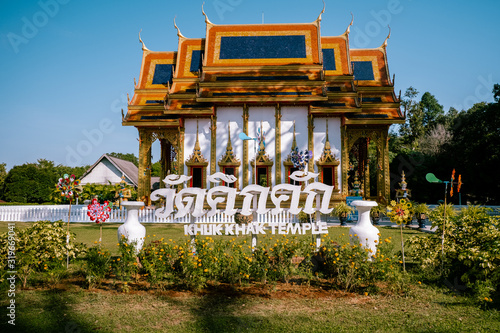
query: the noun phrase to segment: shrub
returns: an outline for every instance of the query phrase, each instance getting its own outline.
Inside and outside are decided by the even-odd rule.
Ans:
[[[321,259],[319,270],[325,278],[331,279],[333,287],[349,291],[358,290],[362,287],[365,288],[375,288],[376,282],[391,279],[399,276],[399,266],[398,259],[392,255],[392,239],[383,239],[377,247],[377,253],[371,253],[371,251],[358,244],[346,244],[340,245],[331,239],[327,239],[325,243],[320,249],[319,255]]]
[[[83,244],[74,242],[74,233],[70,233],[70,241],[68,245],[66,242],[67,231],[65,225],[62,221],[51,222],[47,221],[40,221],[35,223],[28,228],[16,231],[16,239],[15,250],[16,260],[15,267],[22,282],[23,289],[26,287],[28,280],[32,273],[37,272],[46,272],[64,266],[67,253],[72,259],[84,253],[86,248]],[[7,249],[8,235],[5,233],[0,236],[0,246],[2,265],[7,265]],[[7,267],[1,267],[8,271]]]
[[[138,266],[138,258],[135,251],[135,242],[131,242],[131,244],[128,244],[126,238],[122,235],[121,241],[117,244],[119,250],[120,256],[112,261],[112,266],[115,273],[122,281],[126,281],[130,280],[134,276],[137,280]]]
[[[430,276],[436,276],[432,273],[442,266],[439,276],[450,279],[457,277],[468,286],[473,294],[482,298],[490,297],[491,293],[498,292],[498,286],[500,282],[500,232],[498,228],[499,218],[489,215],[487,207],[470,206],[462,209],[458,215],[451,214],[444,228],[443,223],[443,208],[430,214],[436,219],[432,225],[437,227],[436,233],[426,237],[416,236],[410,239],[412,258],[418,263],[420,268]],[[442,251],[442,237],[444,230],[444,257]]]
[[[85,265],[83,269],[88,287],[99,286],[111,269],[110,263],[111,259],[111,255],[109,251],[99,246],[95,246],[90,248],[87,252],[85,259]]]

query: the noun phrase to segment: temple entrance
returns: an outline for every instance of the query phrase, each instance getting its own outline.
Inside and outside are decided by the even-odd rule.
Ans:
[[[343,181],[344,185],[347,190],[344,190],[345,195],[357,195],[362,196],[366,199],[382,202],[387,202],[389,198],[389,186],[390,182],[389,175],[387,133],[387,127],[382,128],[354,128],[346,129],[347,134],[343,140],[346,146],[343,150],[345,164],[342,164],[347,172],[343,174]]]

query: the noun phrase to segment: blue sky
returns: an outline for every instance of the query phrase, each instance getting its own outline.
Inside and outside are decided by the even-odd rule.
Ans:
[[[141,28],[145,45],[152,51],[173,51],[177,49],[177,38],[173,23],[174,18],[185,37],[204,38],[205,25],[201,10],[202,1],[131,0],[113,1],[42,0],[36,1],[2,0],[0,4],[0,71],[2,79],[0,85],[2,99],[0,105],[0,163],[7,163],[7,168],[44,158],[65,165],[86,165],[94,163],[104,152],[138,153],[137,130],[132,127],[122,127],[120,109],[126,110],[126,94],[133,95],[133,79],[139,76],[142,53],[137,35]],[[342,35],[354,14],[354,24],[351,30],[351,48],[379,47],[387,36],[389,23],[392,33],[388,45],[389,71],[396,76],[396,92],[412,86],[422,93],[429,90],[447,110],[452,106],[460,109],[467,108],[479,101],[492,101],[492,85],[500,82],[499,56],[500,52],[500,1],[486,1],[384,0],[342,1],[326,0],[326,10],[322,17],[321,32],[323,36]],[[315,21],[323,6],[321,0],[206,0],[204,8],[211,21],[216,24],[249,24],[264,23],[297,23]]]

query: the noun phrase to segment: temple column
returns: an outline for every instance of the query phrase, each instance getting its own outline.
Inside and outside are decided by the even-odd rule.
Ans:
[[[248,140],[244,140],[243,143],[243,182],[242,186],[244,187],[248,185],[249,185],[249,173],[248,175],[249,170],[248,165],[249,161],[249,157]],[[243,133],[247,134],[248,136],[248,129],[249,109],[246,103],[243,107]]]
[[[390,178],[389,155],[389,143],[388,128],[380,134],[383,142],[383,159],[384,187],[384,191],[383,195],[387,201],[387,203],[390,202]]]
[[[150,187],[151,178],[150,180],[151,172],[151,153],[152,137],[151,132],[143,128],[139,128],[139,140],[140,144],[139,149],[139,166],[138,170],[139,174],[138,195],[138,200],[143,201],[147,204],[149,200],[150,191],[151,185]]]
[[[281,110],[281,106],[277,103],[275,110],[275,162],[276,160],[275,167],[275,185],[281,184],[282,180],[282,174],[281,169],[282,171],[281,154],[281,116],[282,118]]]
[[[216,147],[217,139],[216,141],[217,135],[217,117],[216,115],[211,117],[211,144],[210,165],[210,174],[212,174],[216,173],[216,151],[217,145]],[[210,183],[210,187],[213,187],[217,185],[213,183]]]
[[[310,151],[314,153],[314,119],[312,115],[308,115],[308,151]],[[311,163],[308,163],[308,171],[310,172],[314,172],[314,163],[309,162]],[[314,156],[313,156],[309,159],[314,162]]]
[[[178,160],[177,158],[178,166],[178,175],[184,175],[184,152],[185,132],[185,128],[183,124],[179,127],[179,134],[178,145],[177,154]]]
[[[348,134],[345,126],[341,126],[341,158],[342,192],[343,197],[348,195],[348,181],[349,161],[349,152],[350,148],[349,143]]]

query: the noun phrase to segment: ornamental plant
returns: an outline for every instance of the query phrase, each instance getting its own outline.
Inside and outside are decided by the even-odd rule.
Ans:
[[[435,233],[422,236],[415,236],[410,239],[409,256],[419,265],[419,270],[427,278],[434,279],[443,278],[453,281],[458,278],[480,302],[485,302],[485,298],[491,299],[494,293],[499,297],[500,275],[500,232],[498,228],[500,220],[498,216],[490,215],[491,211],[487,208],[472,205],[462,209],[459,213],[447,214],[448,218],[446,223],[444,245],[442,247],[444,220],[444,207],[442,204],[431,213],[431,219],[435,218],[432,225],[437,228]],[[444,261],[443,270],[439,268]],[[444,249],[444,258],[441,250]]]
[[[413,213],[412,209],[412,205],[410,201],[405,199],[400,199],[399,202],[392,200],[390,204],[387,207],[387,216],[390,218],[391,222],[395,223],[400,226],[400,230],[402,251],[402,257],[403,269],[405,272],[405,263],[404,246],[404,242],[402,229],[404,224],[408,223],[408,221],[411,221]]]
[[[34,272],[47,272],[53,269],[61,268],[64,264],[64,260],[65,254],[75,258],[84,253],[86,249],[84,245],[80,243],[72,243],[66,242],[66,233],[64,229],[64,223],[61,221],[52,222],[48,221],[39,221],[34,223],[29,227],[25,229],[21,229],[16,232],[16,249],[15,254],[16,260],[15,267],[24,289],[27,285],[30,277]],[[8,235],[5,233],[0,236],[0,258],[6,258],[8,246]],[[5,272],[11,270],[8,267],[0,266]],[[7,265],[7,260],[2,260],[1,265]],[[73,240],[75,236],[72,232],[69,237]]]

